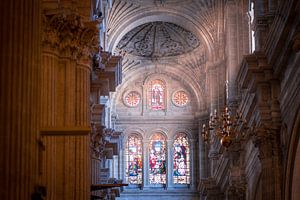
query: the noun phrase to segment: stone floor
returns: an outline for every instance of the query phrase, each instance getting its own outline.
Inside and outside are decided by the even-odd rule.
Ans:
[[[195,191],[184,190],[180,189],[176,190],[160,190],[155,189],[151,190],[126,190],[122,192],[120,197],[117,198],[117,200],[157,200],[155,199],[164,200],[169,200],[167,199],[176,200],[199,200],[199,195],[200,194]]]

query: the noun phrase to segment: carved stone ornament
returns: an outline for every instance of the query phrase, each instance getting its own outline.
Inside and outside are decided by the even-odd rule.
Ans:
[[[104,137],[102,131],[103,130],[101,126],[99,128],[97,125],[92,123],[91,141],[90,146],[91,148],[92,158],[97,159],[101,159],[101,157],[102,157],[106,142],[107,142]]]
[[[253,141],[254,145],[259,149],[259,159],[261,160],[272,157],[273,151],[273,142],[275,138],[274,137],[274,133],[271,129],[266,127],[267,126],[262,125],[262,126],[254,130]]]
[[[179,6],[189,3],[190,3],[194,0],[183,0],[185,1],[179,0],[125,0],[130,3],[134,3],[140,5],[175,5]]]
[[[98,52],[98,30],[96,26],[95,22],[83,22],[81,16],[74,14],[67,14],[69,15],[61,14],[54,15],[43,16],[43,28],[42,43],[44,48],[50,50],[57,52],[60,56],[70,56],[75,59],[79,59],[83,57],[87,58],[91,58],[94,54]]]
[[[146,57],[163,57],[180,55],[192,51],[200,45],[200,41],[198,39],[194,34],[187,30],[173,23],[157,21],[158,22],[152,22],[140,25],[127,33],[121,40],[117,46],[120,51],[137,56]]]
[[[127,93],[126,93],[123,98],[124,104],[129,107],[134,107],[138,106],[141,100],[141,95],[136,91],[131,91]]]
[[[188,104],[190,100],[188,95],[185,91],[181,90],[174,92],[172,96],[172,101],[174,104],[175,105],[179,107],[183,107],[187,105]]]

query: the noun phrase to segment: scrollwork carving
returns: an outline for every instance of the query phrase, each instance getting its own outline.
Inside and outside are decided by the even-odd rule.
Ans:
[[[148,57],[163,57],[180,55],[191,51],[200,46],[200,42],[198,38],[191,32],[175,24],[167,22],[158,22],[152,22],[140,25],[127,33],[121,40],[117,46],[118,50],[137,56]]]

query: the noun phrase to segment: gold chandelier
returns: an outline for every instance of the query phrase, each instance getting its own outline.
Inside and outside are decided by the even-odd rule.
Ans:
[[[231,113],[227,106],[225,106],[225,108],[223,112],[219,115],[216,109],[215,109],[213,114],[210,114],[210,117],[208,125],[204,124],[202,129],[201,134],[205,143],[209,142],[211,138],[211,132],[213,132],[217,137],[220,141],[221,145],[227,148],[231,145],[234,139],[240,134],[236,128],[242,125],[244,129],[248,129],[248,126],[246,124],[246,120],[243,120],[241,114],[237,111],[235,115],[231,117]]]

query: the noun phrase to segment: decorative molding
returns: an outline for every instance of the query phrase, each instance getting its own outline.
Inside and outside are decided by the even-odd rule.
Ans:
[[[71,127],[53,127],[41,128],[40,130],[41,136],[85,136],[91,133],[91,128],[89,127],[77,127],[73,126]]]
[[[140,25],[127,33],[121,40],[117,46],[120,51],[137,56],[146,57],[164,57],[181,55],[191,51],[200,46],[200,41],[194,34],[187,30],[173,23],[156,21]]]

